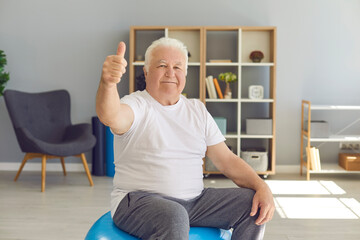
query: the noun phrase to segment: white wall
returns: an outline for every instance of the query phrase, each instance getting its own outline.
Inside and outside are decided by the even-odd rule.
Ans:
[[[360,13],[360,0],[265,0],[261,1],[245,0],[186,0],[180,1],[158,0],[105,0],[101,1],[89,0],[31,0],[0,0],[0,49],[4,50],[8,58],[8,69],[11,78],[6,88],[34,92],[63,88],[69,90],[72,100],[72,119],[74,123],[90,122],[95,113],[95,96],[103,62],[107,55],[115,53],[117,44],[121,40],[129,43],[129,26],[134,25],[225,25],[248,26],[278,26],[277,42],[278,56],[277,85],[277,164],[286,165],[299,165],[300,143],[300,107],[301,99],[307,99],[320,104],[360,104]],[[18,146],[3,99],[0,97],[0,162],[20,162],[23,156]],[[126,75],[119,87],[121,96],[128,92],[128,80]]]

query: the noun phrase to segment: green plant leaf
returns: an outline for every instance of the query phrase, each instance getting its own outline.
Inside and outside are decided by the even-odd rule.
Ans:
[[[218,80],[225,81],[227,83],[233,82],[237,81],[237,77],[236,74],[235,74],[231,72],[226,72],[224,73],[220,73],[218,77],[220,79]]]
[[[5,87],[6,83],[9,81],[10,77],[9,73],[8,72],[4,72],[4,68],[7,63],[6,56],[3,50],[0,50],[0,96],[3,96],[3,94]]]

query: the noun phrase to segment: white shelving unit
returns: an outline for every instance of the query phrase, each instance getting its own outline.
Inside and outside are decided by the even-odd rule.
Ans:
[[[350,106],[328,105],[312,105],[310,101],[303,100],[302,103],[301,138],[300,173],[302,175],[304,167],[306,170],[306,176],[307,180],[310,180],[310,174],[313,173],[319,174],[323,174],[332,173],[330,174],[339,173],[360,173],[360,171],[348,171],[342,168],[337,164],[321,164],[321,170],[317,171],[311,170],[310,163],[306,158],[306,162],[304,156],[306,156],[305,151],[305,147],[310,147],[312,142],[360,142],[360,135],[331,135],[327,138],[317,138],[311,137],[311,111],[345,111],[343,110],[351,111],[360,111],[360,106]],[[305,128],[305,118],[307,122],[307,128]],[[306,143],[304,146],[304,141]],[[305,130],[308,129],[308,131]]]
[[[141,74],[144,61],[135,61],[142,59],[148,46],[155,40],[161,37],[170,37],[178,39],[185,43],[190,53],[186,86],[184,90],[188,98],[198,98],[206,105],[210,113],[215,117],[226,117],[228,125],[225,136],[227,144],[232,147],[234,153],[240,156],[240,152],[243,146],[251,144],[255,147],[259,144],[268,151],[268,170],[257,174],[266,176],[270,174],[275,174],[275,110],[276,98],[275,94],[276,82],[276,27],[205,26],[132,26],[130,30],[129,93],[136,91],[136,77]],[[209,99],[207,95],[205,78],[209,75],[216,77],[219,73],[231,71],[237,74],[238,81],[234,86],[233,99]],[[253,118],[270,118],[273,122],[273,133],[269,135],[250,135],[244,134],[245,128],[244,123],[248,108],[254,114]],[[245,93],[248,86],[244,86],[245,82],[249,85],[252,78],[260,84],[265,85],[266,99],[249,99]],[[259,63],[253,63],[249,57],[250,53],[258,49],[264,53],[264,59]],[[204,174],[218,174],[218,171],[208,171],[204,166]],[[268,77],[255,73],[266,70]],[[220,58],[232,61],[219,62]],[[224,88],[224,84],[219,80],[220,87]],[[261,106],[267,110],[257,110]],[[217,62],[209,62],[216,59]]]
[[[275,93],[276,83],[275,79],[276,65],[276,27],[205,27],[204,35],[205,59],[205,65],[204,76],[212,75],[217,78],[218,73],[232,71],[238,76],[238,82],[232,84],[233,92],[233,99],[212,99],[206,98],[205,102],[208,107],[210,113],[215,116],[220,113],[219,109],[226,104],[233,109],[233,112],[227,116],[228,122],[232,115],[236,115],[236,127],[228,126],[228,130],[234,133],[226,133],[227,145],[232,146],[233,151],[240,156],[240,152],[245,148],[254,148],[259,145],[268,152],[269,164],[268,170],[264,172],[258,172],[258,174],[266,176],[270,174],[275,174],[275,126],[276,122],[275,117],[275,108],[276,98]],[[244,125],[248,107],[252,111],[260,105],[265,105],[268,110],[268,114],[261,113],[260,116],[255,115],[251,118],[270,118],[273,122],[273,133],[270,135],[248,135],[244,133],[246,126]],[[245,83],[250,83],[253,77],[257,81],[264,81],[260,83],[268,86],[263,88],[267,94],[267,98],[263,99],[249,99],[247,93],[248,87]],[[250,53],[255,50],[261,50],[265,56],[263,60],[259,63],[254,63],[249,57]],[[269,69],[268,78],[261,79],[256,73],[265,69]],[[214,45],[222,43],[221,51],[213,51]],[[209,62],[218,59],[227,59],[232,62]],[[204,172],[210,174],[217,173],[213,171],[209,171],[204,168]],[[232,51],[227,50],[232,47]]]

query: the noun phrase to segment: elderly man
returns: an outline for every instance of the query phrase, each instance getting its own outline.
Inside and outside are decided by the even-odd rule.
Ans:
[[[120,99],[117,90],[117,86],[126,70],[127,63],[124,57],[126,49],[125,43],[119,43],[116,55],[108,56],[104,63],[96,100],[96,109],[100,120],[114,132],[115,165],[114,188],[111,195],[111,210],[114,223],[121,229],[142,239],[188,240],[190,226],[202,226],[228,229],[233,228],[233,239],[263,239],[265,225],[272,217],[275,209],[270,189],[243,160],[231,152],[224,142],[224,138],[213,119],[200,101],[193,99],[188,99],[181,95],[186,82],[187,66],[188,59],[186,47],[178,39],[162,38],[153,42],[146,52],[144,70],[146,89],[131,94]],[[237,184],[240,188],[203,188],[202,159],[206,154],[221,172]]]

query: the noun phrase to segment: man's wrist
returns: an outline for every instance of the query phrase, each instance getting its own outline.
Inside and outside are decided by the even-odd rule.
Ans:
[[[113,83],[113,82],[106,81],[102,78],[101,77],[100,83],[100,87],[104,88],[105,89],[111,89],[115,87],[117,87],[117,83]]]
[[[269,189],[268,185],[267,185],[260,177],[255,185],[254,190],[257,191],[264,189]]]

